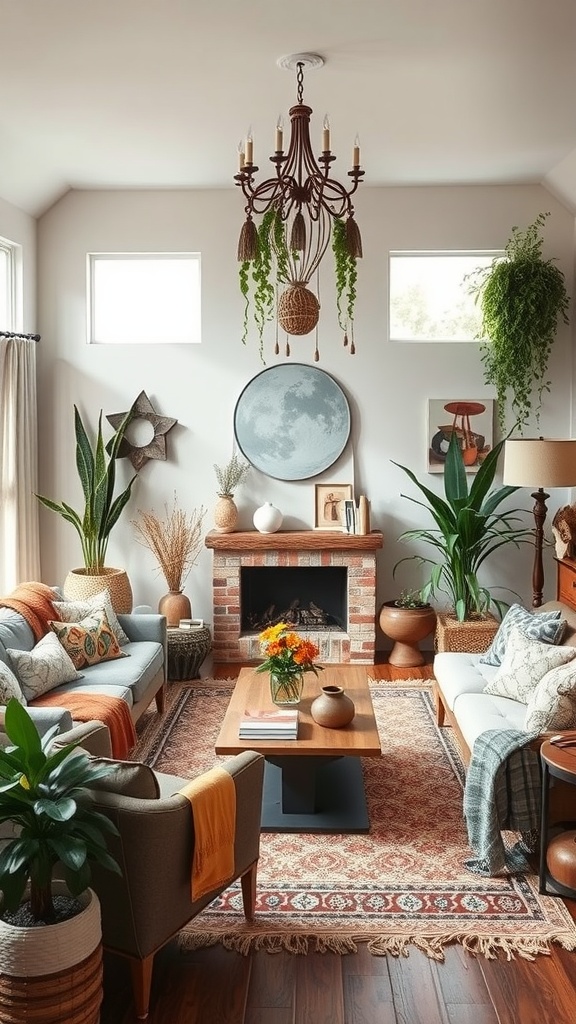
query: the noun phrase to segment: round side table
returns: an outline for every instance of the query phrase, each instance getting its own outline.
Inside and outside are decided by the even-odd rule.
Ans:
[[[210,631],[207,627],[196,629],[167,628],[168,659],[168,680],[173,681],[189,680],[198,678],[201,665],[211,649],[212,643]]]
[[[567,784],[576,786],[576,730],[559,735],[558,742],[545,741],[541,746],[540,751],[542,770],[542,804],[539,885],[540,893],[576,898],[576,820],[566,824],[554,834],[550,835],[549,818],[549,796],[551,781],[555,779]],[[574,818],[576,819],[576,800]]]

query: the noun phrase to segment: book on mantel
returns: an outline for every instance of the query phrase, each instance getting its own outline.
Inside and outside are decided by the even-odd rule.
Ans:
[[[241,720],[239,728],[239,738],[244,739],[296,739],[298,730],[298,709],[276,709],[274,710],[247,710]]]

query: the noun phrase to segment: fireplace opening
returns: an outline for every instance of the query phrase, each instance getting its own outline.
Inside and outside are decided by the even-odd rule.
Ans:
[[[240,567],[240,600],[242,632],[262,630],[269,626],[283,621],[302,628],[346,631],[348,618],[347,595],[347,568],[343,566],[323,566],[293,567],[274,566],[270,567]]]

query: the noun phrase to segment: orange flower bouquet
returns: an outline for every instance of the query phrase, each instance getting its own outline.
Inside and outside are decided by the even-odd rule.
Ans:
[[[296,704],[300,701],[303,685],[303,676],[306,671],[313,671],[317,676],[322,667],[314,662],[319,653],[319,648],[311,641],[301,637],[286,623],[282,622],[269,627],[259,634],[260,647],[265,659],[257,668],[256,672],[269,672],[270,678],[272,701],[277,704]]]

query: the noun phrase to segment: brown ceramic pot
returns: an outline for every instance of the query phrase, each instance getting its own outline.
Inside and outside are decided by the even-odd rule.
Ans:
[[[160,599],[158,607],[159,613],[166,616],[167,623],[167,627],[179,627],[180,619],[192,618],[191,605],[189,598],[180,591],[171,591]]]
[[[412,608],[398,606],[394,601],[388,601],[382,605],[379,615],[379,623],[382,630],[395,642],[389,657],[389,663],[398,667],[415,667],[423,664],[425,659],[417,646],[418,642],[433,632],[436,621],[436,613],[431,606]]]
[[[343,688],[333,685],[322,686],[320,695],[312,701],[310,712],[312,717],[317,724],[327,728],[340,728],[352,722],[355,712],[355,705],[349,696],[344,692]]]

